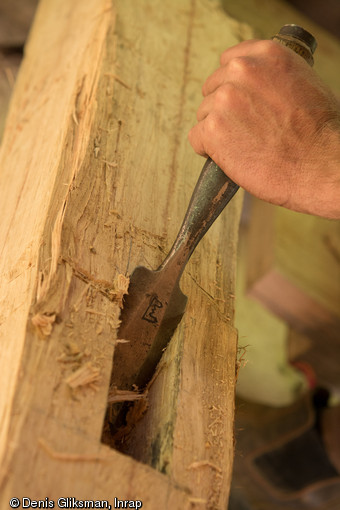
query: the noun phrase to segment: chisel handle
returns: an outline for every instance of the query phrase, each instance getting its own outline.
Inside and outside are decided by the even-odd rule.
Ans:
[[[187,262],[198,243],[240,187],[229,178],[212,159],[208,158],[202,170],[193,193],[183,222],[177,237],[167,257],[158,269],[164,268],[168,264],[172,265],[175,273],[180,276]],[[308,32],[297,25],[284,25],[272,39],[290,48],[305,59],[312,66],[313,64],[313,54],[317,45],[315,38]]]

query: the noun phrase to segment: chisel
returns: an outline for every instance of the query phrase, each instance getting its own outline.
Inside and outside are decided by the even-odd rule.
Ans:
[[[134,387],[144,388],[154,373],[163,351],[173,334],[184,313],[187,301],[179,286],[179,282],[185,266],[198,243],[237,191],[238,187],[209,157],[203,168],[191,198],[185,217],[176,239],[169,253],[161,265],[155,271],[142,267],[137,267],[131,276],[128,292],[121,314],[121,323],[117,338],[128,341],[116,344],[114,355],[112,377],[112,385],[122,390]],[[312,35],[298,25],[284,25],[273,39],[300,54],[309,64],[313,66],[313,54],[316,48],[316,41]]]

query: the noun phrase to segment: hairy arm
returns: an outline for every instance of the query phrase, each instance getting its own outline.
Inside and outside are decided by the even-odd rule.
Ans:
[[[221,57],[221,66],[206,81],[202,90],[204,98],[197,112],[198,123],[190,131],[189,140],[195,151],[203,156],[210,156],[235,182],[254,195],[266,201],[298,211],[330,218],[340,218],[340,106],[332,93],[303,59],[292,51],[276,42],[251,40],[243,42],[225,51]]]

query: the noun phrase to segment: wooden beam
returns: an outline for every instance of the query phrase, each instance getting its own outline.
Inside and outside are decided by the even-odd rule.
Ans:
[[[227,504],[232,469],[236,334],[233,327],[235,252],[241,195],[234,199],[195,252],[183,278],[182,288],[189,297],[188,309],[164,357],[158,375],[149,391],[149,407],[130,439],[129,455],[122,454],[101,443],[120,310],[126,277],[139,263],[155,268],[170,247],[180,223],[203,162],[191,149],[185,136],[194,119],[203,80],[218,64],[219,54],[228,46],[236,43],[237,23],[223,14],[217,2],[145,1],[107,0],[69,1],[41,0],[13,96],[0,155],[0,210],[1,346],[0,370],[1,378],[0,428],[1,504],[7,506],[11,496],[55,500],[65,495],[83,499],[111,500],[118,499],[142,500],[145,508],[184,509],[195,508],[224,509]]]
[[[6,50],[0,50],[0,140],[1,140],[4,127],[10,99],[13,89],[17,73],[20,66],[22,56],[18,52],[12,53],[11,51],[7,52]]]

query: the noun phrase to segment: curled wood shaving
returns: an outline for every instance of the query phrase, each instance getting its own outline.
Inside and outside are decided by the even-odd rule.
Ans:
[[[98,382],[100,378],[100,370],[94,366],[92,362],[88,362],[81,367],[65,379],[65,382],[73,389],[81,386],[92,385]]]
[[[56,314],[46,314],[38,313],[32,317],[31,321],[33,325],[38,331],[38,332],[42,338],[46,338],[50,335],[52,331],[53,325],[56,319]]]

